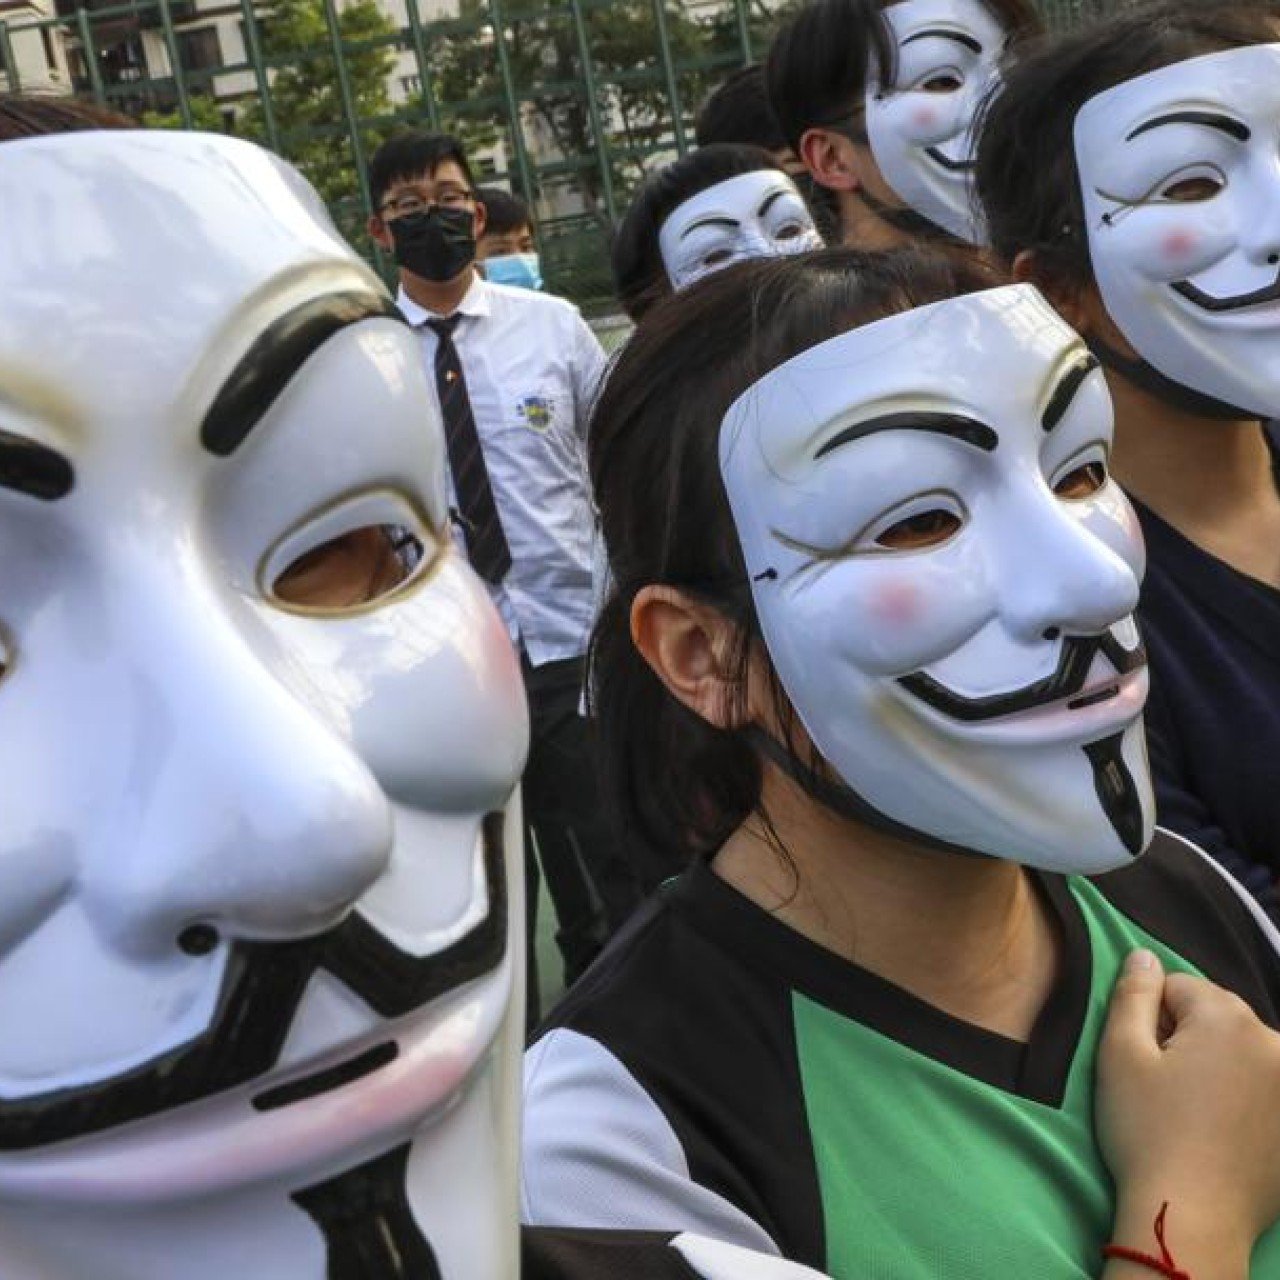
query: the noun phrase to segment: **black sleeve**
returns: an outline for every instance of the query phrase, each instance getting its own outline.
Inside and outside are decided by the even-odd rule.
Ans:
[[[676,1249],[670,1247],[672,1233],[660,1233],[524,1227],[522,1231],[522,1280],[700,1280],[699,1275]]]
[[[1234,847],[1209,807],[1191,786],[1168,708],[1157,687],[1153,685],[1145,716],[1145,722],[1160,824],[1188,839],[1212,857],[1254,896],[1273,920],[1280,921],[1280,898],[1272,872],[1268,867],[1254,861]]]

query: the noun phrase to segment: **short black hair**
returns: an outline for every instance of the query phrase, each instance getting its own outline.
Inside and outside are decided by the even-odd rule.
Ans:
[[[529,207],[525,201],[516,195],[496,187],[481,187],[476,194],[486,210],[486,235],[505,235],[525,227],[533,230],[533,221]]]
[[[371,201],[375,211],[380,207],[388,190],[397,181],[414,179],[425,174],[432,176],[443,162],[452,161],[461,169],[469,186],[474,190],[475,184],[463,144],[453,135],[415,130],[394,135],[378,148],[369,164],[368,179]]]
[[[72,97],[52,94],[7,94],[0,94],[0,141],[86,130],[139,128],[138,122],[129,116],[97,104]]]
[[[788,144],[770,106],[763,65],[755,62],[734,72],[710,93],[700,109],[695,125],[695,136],[698,147],[703,147],[715,143],[747,143],[775,152],[783,150]]]
[[[665,220],[679,205],[701,191],[734,177],[763,170],[781,169],[767,151],[755,146],[722,143],[700,148],[650,174],[639,187],[615,232],[611,258],[614,287],[619,302],[630,318],[638,322],[655,301],[671,292],[659,245],[659,233]]]
[[[1274,41],[1277,7],[1273,0],[1162,0],[1092,22],[1067,35],[1035,43],[1005,67],[1004,82],[988,102],[980,118],[975,175],[975,194],[984,211],[989,244],[1006,265],[1023,250],[1035,251],[1041,280],[1068,289],[1093,282],[1074,141],[1074,123],[1079,110],[1094,96],[1142,74],[1210,52]]]
[[[871,67],[882,84],[893,84],[897,72],[896,45],[884,14],[885,0],[811,0],[780,29],[770,49],[766,64],[766,81],[770,104],[787,144],[798,152],[801,138],[808,129],[841,124],[864,100]],[[1018,38],[1041,31],[1042,22],[1031,0],[981,0],[1009,32]]]

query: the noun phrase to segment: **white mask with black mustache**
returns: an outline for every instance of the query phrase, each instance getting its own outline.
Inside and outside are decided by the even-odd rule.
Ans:
[[[666,273],[674,291],[734,263],[752,258],[785,255],[821,249],[823,243],[804,200],[793,181],[780,170],[764,169],[720,181],[682,202],[665,218],[659,233],[659,245]]]
[[[897,74],[893,85],[881,85],[875,65],[871,69],[866,98],[866,132],[876,162],[887,183],[907,205],[939,227],[970,243],[983,243],[984,236],[971,193],[971,175],[975,143],[973,125],[978,108],[995,81],[1007,33],[981,0],[903,0],[885,7],[882,13],[896,45]]]
[[[1142,359],[1172,382],[1259,417],[1280,413],[1280,43],[1216,52],[1153,71],[1095,96],[1079,111],[1075,124],[1075,142],[1093,274],[1110,317]]]
[[[1096,873],[1123,865],[1145,848],[1153,830],[1153,802],[1141,725],[1148,677],[1133,614],[1144,564],[1135,515],[1106,471],[1113,416],[1103,377],[1077,337],[1031,286],[1011,286],[893,316],[812,347],[761,379],[731,407],[720,434],[722,470],[770,659],[810,738],[843,785],[824,789],[837,807],[912,839],[983,853],[1054,871]]]
[[[339,1275],[345,1250],[385,1277],[516,1275],[515,1102],[509,1088],[522,1034],[520,911],[506,911],[521,868],[518,816],[509,805],[528,735],[519,670],[499,615],[448,537],[444,441],[417,341],[296,172],[258,147],[212,135],[133,131],[37,139],[0,146],[0,788],[0,1263],[5,1280],[222,1280],[231,1275],[307,1280]]]

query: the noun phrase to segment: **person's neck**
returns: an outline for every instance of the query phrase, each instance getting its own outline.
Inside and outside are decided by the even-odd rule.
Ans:
[[[817,804],[770,765],[766,767],[763,804],[773,832],[757,817],[749,818],[724,845],[712,863],[716,874],[776,918],[819,946],[863,967],[955,1017],[1014,1039],[1026,1039],[1052,988],[1057,966],[1057,929],[1025,868],[1007,861],[940,851],[904,842],[838,816]],[[771,834],[779,839],[793,865],[780,856]]]
[[[856,191],[839,191],[838,195],[841,241],[843,246],[867,251],[878,252],[906,246],[912,243],[910,236],[883,220],[861,199]]]
[[[441,282],[427,280],[405,269],[400,271],[400,283],[406,295],[419,306],[435,315],[447,316],[456,311],[477,277],[475,264],[471,264],[462,273],[450,280]]]
[[[1230,421],[1207,419],[1165,403],[1110,370],[1106,373],[1115,405],[1117,426],[1111,460],[1111,472],[1127,491],[1198,546],[1251,576],[1280,587],[1280,501],[1275,482],[1272,457],[1260,421],[1249,419]]]

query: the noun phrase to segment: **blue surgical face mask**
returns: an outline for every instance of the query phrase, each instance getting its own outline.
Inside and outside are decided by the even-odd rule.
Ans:
[[[483,263],[486,278],[493,283],[534,290],[542,290],[544,282],[541,272],[539,255],[535,252],[498,255],[487,259]]]

